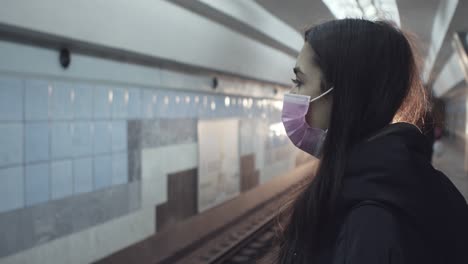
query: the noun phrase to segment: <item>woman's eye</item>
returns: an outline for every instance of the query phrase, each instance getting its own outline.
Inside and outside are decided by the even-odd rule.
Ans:
[[[292,81],[296,86],[297,87],[298,87],[303,84],[302,83],[300,80],[296,79],[291,79]]]

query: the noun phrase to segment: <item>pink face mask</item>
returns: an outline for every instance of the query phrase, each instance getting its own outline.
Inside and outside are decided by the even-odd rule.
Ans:
[[[332,88],[321,95],[313,99],[309,96],[294,94],[285,94],[283,100],[282,121],[288,136],[295,146],[304,151],[316,157],[319,157],[322,144],[324,142],[326,135],[326,131],[322,129],[309,126],[305,119],[305,117],[309,109],[310,103],[314,102],[332,91],[334,89]]]

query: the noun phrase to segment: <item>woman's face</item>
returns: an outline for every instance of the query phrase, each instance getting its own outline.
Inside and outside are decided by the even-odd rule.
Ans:
[[[305,42],[298,56],[294,72],[296,76],[296,83],[294,87],[290,92],[296,94],[311,96],[312,99],[322,94],[321,85],[323,77],[322,71],[316,63],[315,58],[315,53],[309,44]],[[332,99],[331,101],[332,93],[325,96],[310,104],[308,112],[306,116],[306,120],[309,125],[327,130],[329,124]]]

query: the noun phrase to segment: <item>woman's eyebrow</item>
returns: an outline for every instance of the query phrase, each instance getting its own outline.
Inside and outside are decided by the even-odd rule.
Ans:
[[[303,74],[303,73],[300,68],[301,67],[295,67],[293,70],[296,75],[299,73]]]

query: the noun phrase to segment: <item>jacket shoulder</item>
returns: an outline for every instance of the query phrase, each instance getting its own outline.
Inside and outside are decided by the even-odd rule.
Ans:
[[[401,227],[398,219],[388,208],[381,206],[376,203],[367,203],[353,208],[345,219],[338,237],[333,263],[348,263],[352,264],[357,263],[380,263],[384,264],[389,263],[403,263],[403,252],[400,234]]]

